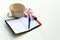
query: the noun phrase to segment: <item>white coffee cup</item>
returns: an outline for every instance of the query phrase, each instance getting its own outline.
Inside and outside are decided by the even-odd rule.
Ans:
[[[25,9],[24,5],[17,3],[12,4],[10,7],[9,6],[12,16],[8,16],[11,14],[9,13],[6,15],[9,17],[19,18],[23,16],[23,13]]]

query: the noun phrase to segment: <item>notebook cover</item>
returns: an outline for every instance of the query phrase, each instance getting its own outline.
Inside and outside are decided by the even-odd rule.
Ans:
[[[34,29],[39,27],[40,26],[41,26],[41,23],[37,20],[38,19],[34,16],[31,17],[34,18],[34,19],[39,25],[38,25],[35,27],[27,31],[25,31],[17,34],[20,34],[28,32]],[[15,33],[7,22],[7,21],[11,20],[15,20],[13,19],[8,19],[10,20],[5,20],[5,22],[15,35],[18,35],[16,34]]]

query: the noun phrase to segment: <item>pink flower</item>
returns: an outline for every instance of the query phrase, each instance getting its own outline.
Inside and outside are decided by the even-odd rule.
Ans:
[[[31,8],[26,8],[24,12],[24,16],[27,17],[31,16],[32,15],[32,11]]]

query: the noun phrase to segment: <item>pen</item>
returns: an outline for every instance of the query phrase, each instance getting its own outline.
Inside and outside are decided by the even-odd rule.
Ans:
[[[28,22],[28,30],[30,27],[30,23],[31,19],[29,15]]]

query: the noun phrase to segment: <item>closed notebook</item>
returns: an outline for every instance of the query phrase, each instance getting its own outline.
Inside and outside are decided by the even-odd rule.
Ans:
[[[22,18],[16,19],[5,20],[6,24],[10,27],[15,34],[17,34],[27,32],[32,30],[38,27],[39,26],[40,26],[39,22],[35,20],[31,17],[30,26],[29,30],[28,27],[28,18],[24,17],[20,17]]]

